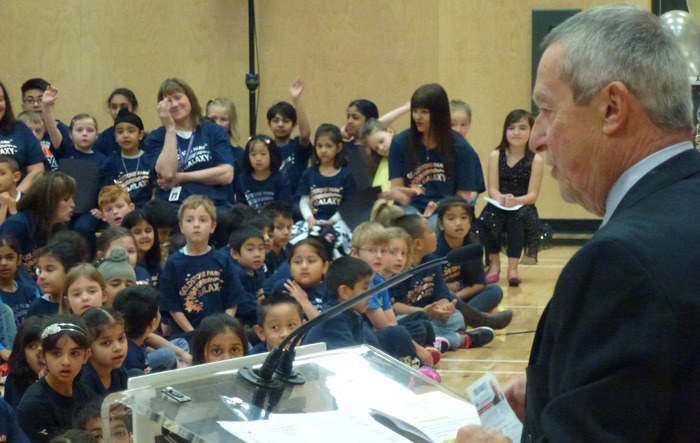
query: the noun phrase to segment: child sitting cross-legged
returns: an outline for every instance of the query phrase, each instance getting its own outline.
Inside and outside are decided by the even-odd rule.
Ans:
[[[448,289],[443,278],[442,271],[439,266],[416,273],[410,278],[390,289],[394,310],[398,316],[424,311],[431,319],[436,334],[449,340],[451,350],[462,348],[479,347],[491,342],[495,336],[493,329],[489,327],[480,327],[470,331],[465,331],[465,318],[461,310],[457,310],[457,301]],[[397,226],[405,230],[413,239],[411,263],[416,264],[428,261],[433,257],[437,244],[436,235],[428,221],[417,214],[400,216],[395,222]],[[477,312],[465,304],[469,309],[468,314],[471,320],[473,314],[483,319],[488,315]]]
[[[193,331],[205,317],[214,313],[225,312],[232,316],[236,315],[237,306],[241,303],[243,290],[229,259],[209,246],[209,239],[216,227],[216,210],[211,200],[202,196],[194,195],[187,198],[182,204],[178,213],[180,228],[186,239],[186,245],[179,251],[169,256],[158,282],[158,289],[163,295],[162,309],[169,311],[174,321],[171,325],[174,333]]]
[[[299,302],[287,292],[278,291],[273,293],[262,301],[258,307],[258,323],[254,329],[261,341],[252,348],[250,353],[255,354],[267,352],[278,346],[289,334],[300,326],[303,322],[303,310]]]
[[[363,344],[369,344],[382,350],[397,359],[412,361],[416,358],[415,348],[410,336],[405,328],[397,326],[390,326],[380,331],[375,331],[364,321],[362,316],[367,310],[369,303],[369,298],[359,302],[348,310],[312,328],[305,337],[304,343],[314,343],[325,342],[328,349],[334,349]],[[335,260],[331,265],[326,276],[326,282],[328,293],[328,307],[336,305],[354,297],[368,290],[370,286],[374,272],[368,264],[358,258],[346,256]]]
[[[423,365],[428,366],[434,366],[440,359],[441,353],[432,347],[435,341],[434,329],[430,326],[430,333],[426,333],[425,325],[414,314],[413,318],[405,315],[400,324],[392,308],[391,298],[388,290],[384,290],[371,298],[365,316],[375,331],[380,331],[390,326],[400,325],[407,329],[413,340],[416,352]],[[351,255],[362,260],[370,266],[374,272],[371,287],[376,286],[386,281],[380,274],[385,269],[389,256],[390,239],[386,228],[375,222],[364,222],[357,226],[353,232]],[[429,346],[432,348],[426,348],[422,346]],[[414,324],[417,320],[420,324]]]

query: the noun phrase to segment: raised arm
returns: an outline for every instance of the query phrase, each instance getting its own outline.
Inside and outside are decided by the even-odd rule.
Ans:
[[[388,125],[392,125],[394,121],[403,115],[410,112],[410,102],[409,102],[380,116],[378,120]]]
[[[57,124],[53,110],[58,94],[58,89],[50,85],[42,95],[42,118],[51,142],[55,150],[58,150],[63,140],[63,136],[59,130]]]
[[[174,180],[177,173],[178,167],[178,154],[175,122],[171,114],[171,103],[166,97],[157,104],[157,112],[165,130],[165,135],[162,149],[156,162],[155,169],[159,177],[166,180]]]
[[[301,98],[305,85],[302,79],[297,78],[291,86],[290,88],[290,92],[297,114],[297,122],[301,146],[308,146],[310,141],[311,133],[311,129],[307,114]]]

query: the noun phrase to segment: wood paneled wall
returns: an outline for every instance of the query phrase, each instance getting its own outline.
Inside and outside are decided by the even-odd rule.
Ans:
[[[589,8],[610,0],[358,0],[347,2],[323,0],[257,0],[256,5],[260,82],[258,132],[266,131],[265,111],[273,102],[289,99],[289,85],[298,75],[308,83],[303,97],[313,127],[325,122],[343,124],[347,103],[355,98],[371,98],[383,113],[408,101],[415,88],[427,82],[440,82],[452,98],[461,98],[471,104],[475,116],[469,138],[484,163],[489,151],[499,142],[505,115],[514,108],[529,108],[531,91],[531,13],[532,9]],[[243,81],[248,70],[248,16],[246,0],[119,0],[46,0],[20,1],[0,0],[0,78],[9,89],[16,113],[20,108],[20,86],[26,78],[41,76],[56,85],[61,92],[56,114],[65,122],[80,111],[94,114],[103,128],[111,125],[105,99],[115,87],[130,87],[141,102],[140,113],[147,128],[160,126],[155,109],[157,88],[166,77],[179,76],[191,84],[203,106],[210,97],[227,96],[237,104],[240,128],[244,141],[248,134],[248,92]],[[561,202],[556,182],[547,173],[538,205],[542,218],[591,218],[582,208]],[[408,127],[408,115],[395,122],[398,131]],[[627,2],[650,9],[650,0],[631,0]]]

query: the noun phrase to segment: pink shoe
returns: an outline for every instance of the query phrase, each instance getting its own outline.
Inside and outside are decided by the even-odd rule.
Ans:
[[[515,272],[513,273],[508,273],[508,277],[507,277],[509,284],[509,286],[520,286],[518,285],[522,283],[522,278]]]
[[[495,274],[487,274],[485,278],[485,283],[488,284],[492,284],[497,283],[500,279],[500,270]]]

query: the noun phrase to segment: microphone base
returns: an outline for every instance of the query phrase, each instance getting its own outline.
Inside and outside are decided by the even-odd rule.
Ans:
[[[303,376],[299,373],[293,370],[290,374],[285,375],[281,375],[279,378],[283,383],[291,385],[301,385],[305,384],[305,380]]]
[[[256,370],[246,367],[240,369],[238,373],[240,378],[251,385],[263,388],[274,389],[283,389],[284,385],[281,381],[275,378],[268,380],[264,379],[257,374]]]

